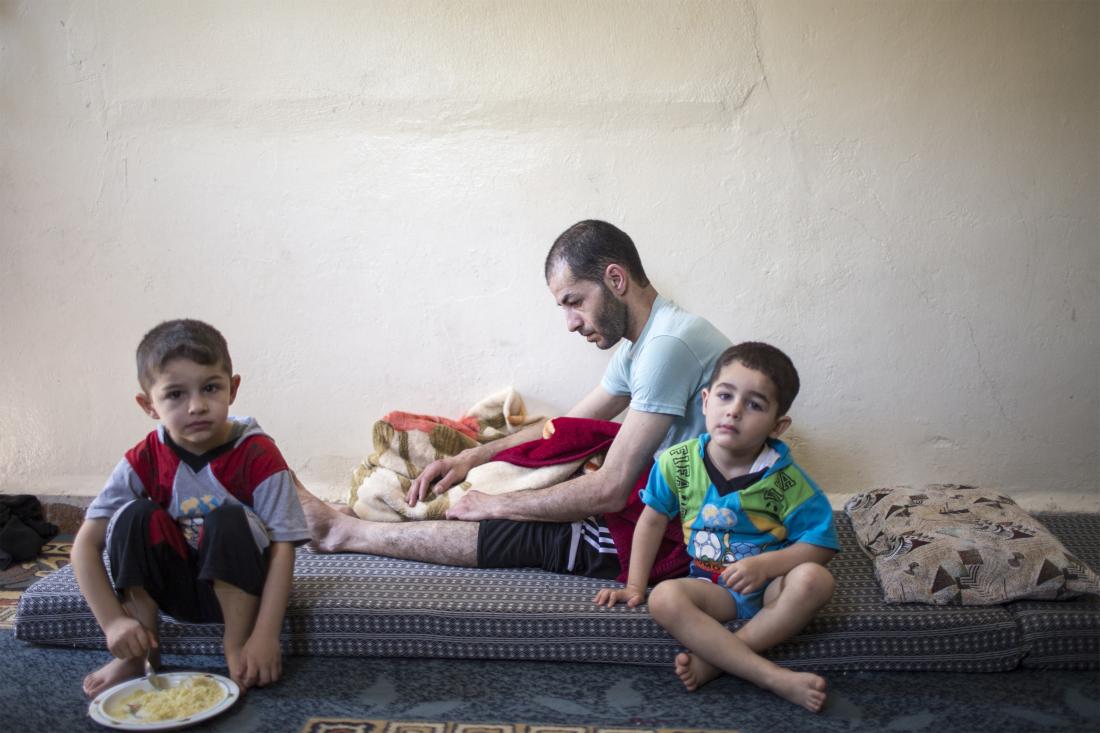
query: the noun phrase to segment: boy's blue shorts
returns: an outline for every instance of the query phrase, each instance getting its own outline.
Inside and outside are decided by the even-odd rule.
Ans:
[[[705,580],[713,583],[726,590],[732,597],[736,605],[738,619],[749,619],[756,615],[762,607],[764,593],[771,580],[758,590],[744,595],[734,591],[720,581],[720,573],[716,573],[705,570],[692,563],[690,567],[689,577]]]

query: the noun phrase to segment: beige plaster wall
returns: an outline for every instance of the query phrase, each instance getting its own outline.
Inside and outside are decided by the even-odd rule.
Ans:
[[[954,480],[998,487],[1032,505],[1099,509],[1100,440],[1098,4],[1094,2],[292,2],[1,2],[0,7],[0,491],[94,493],[124,450],[152,427],[134,404],[133,348],[145,330],[166,317],[208,318],[226,333],[243,379],[239,412],[258,416],[294,465],[335,496],[369,446],[371,422],[391,408],[456,416],[480,397],[511,383],[541,411],[564,411],[596,382],[608,357],[566,331],[540,274],[546,248],[563,228],[582,217],[608,218],[633,235],[659,291],[711,319],[732,338],[773,340],[792,355],[804,376],[793,438],[798,459],[836,496],[879,485]]]

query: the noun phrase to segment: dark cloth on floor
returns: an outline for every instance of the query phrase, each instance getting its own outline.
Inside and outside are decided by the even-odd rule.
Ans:
[[[42,505],[34,495],[0,495],[0,570],[6,570],[12,563],[33,560],[40,554],[43,545],[58,534],[59,527],[45,520]]]

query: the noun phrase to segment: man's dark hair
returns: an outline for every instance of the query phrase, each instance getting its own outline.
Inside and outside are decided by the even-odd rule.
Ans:
[[[800,389],[800,380],[796,369],[790,358],[778,348],[762,342],[744,342],[728,348],[720,355],[710,379],[709,386],[711,390],[719,378],[721,371],[731,363],[738,362],[748,368],[761,372],[769,378],[776,387],[778,407],[777,416],[786,415]]]
[[[545,264],[545,278],[549,281],[552,271],[560,261],[566,264],[575,279],[602,282],[607,266],[611,264],[621,265],[636,282],[645,288],[649,283],[637,250],[631,238],[624,232],[610,223],[598,220],[585,220],[572,225],[556,239],[547,256]]]
[[[179,319],[162,322],[145,334],[138,347],[136,357],[139,383],[146,392],[155,380],[157,373],[171,360],[182,358],[207,366],[220,365],[232,376],[232,365],[226,341],[217,329],[201,321],[190,319]]]

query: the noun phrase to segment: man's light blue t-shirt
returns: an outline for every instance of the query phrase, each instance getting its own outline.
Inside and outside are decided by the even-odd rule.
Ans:
[[[675,444],[688,440],[706,432],[702,404],[701,390],[706,387],[718,357],[732,342],[706,320],[683,310],[671,301],[659,296],[654,301],[651,313],[637,341],[624,340],[611,359],[601,381],[601,387],[610,394],[618,396],[630,395],[629,408],[636,411],[672,415],[675,419],[654,455]]]

